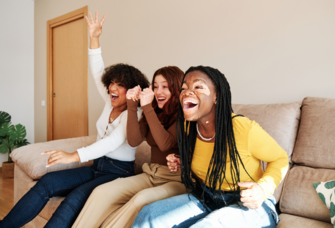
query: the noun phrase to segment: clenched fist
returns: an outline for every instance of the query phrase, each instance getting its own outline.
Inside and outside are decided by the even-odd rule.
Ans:
[[[167,165],[171,172],[175,172],[180,171],[180,158],[178,158],[174,155],[176,154],[170,154],[166,157],[167,161]]]
[[[154,93],[151,86],[148,87],[150,88],[145,88],[140,94],[140,100],[141,106],[144,106],[148,104],[151,104],[154,98]]]
[[[140,96],[141,91],[141,87],[139,85],[131,89],[128,89],[127,93],[126,94],[126,98],[129,100],[138,101],[138,100]]]

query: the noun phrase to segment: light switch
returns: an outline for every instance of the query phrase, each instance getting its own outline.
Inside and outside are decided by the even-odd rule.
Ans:
[[[45,100],[42,100],[41,102],[41,106],[44,107],[45,107]]]

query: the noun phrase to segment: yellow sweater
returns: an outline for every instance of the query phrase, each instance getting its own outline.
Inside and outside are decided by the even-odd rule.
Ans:
[[[285,175],[288,169],[289,163],[287,154],[267,132],[261,128],[259,124],[244,117],[237,117],[233,119],[233,127],[235,136],[236,146],[245,167],[251,177],[258,183],[259,183],[265,192],[265,196],[266,198],[273,193]],[[209,164],[213,153],[214,143],[204,142],[197,138],[191,167],[192,171],[201,179],[205,181]],[[252,181],[240,163],[240,178],[241,182],[248,181]],[[230,171],[230,159],[228,156],[226,168],[226,178],[232,187]],[[225,191],[229,191],[231,190],[227,182],[223,182],[221,190]],[[269,163],[264,173],[261,168],[261,160]]]

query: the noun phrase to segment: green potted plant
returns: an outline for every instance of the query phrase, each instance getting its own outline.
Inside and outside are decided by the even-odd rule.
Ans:
[[[8,161],[2,163],[2,172],[3,178],[13,178],[14,174],[14,164],[10,156],[11,152],[16,148],[29,144],[29,143],[26,138],[25,140],[26,134],[26,130],[24,126],[20,124],[14,125],[11,124],[11,117],[8,113],[1,111],[0,112],[0,153],[5,154],[8,152]]]

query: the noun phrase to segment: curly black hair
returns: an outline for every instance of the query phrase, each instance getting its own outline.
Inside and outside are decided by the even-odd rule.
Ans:
[[[142,89],[145,88],[149,87],[149,82],[147,78],[141,71],[136,68],[132,66],[127,64],[119,63],[120,64],[115,64],[107,67],[105,68],[104,73],[101,79],[102,83],[103,83],[107,90],[108,95],[110,93],[109,92],[108,88],[112,80],[113,81],[117,83],[122,83],[127,90],[134,87],[138,85],[140,85]]]

